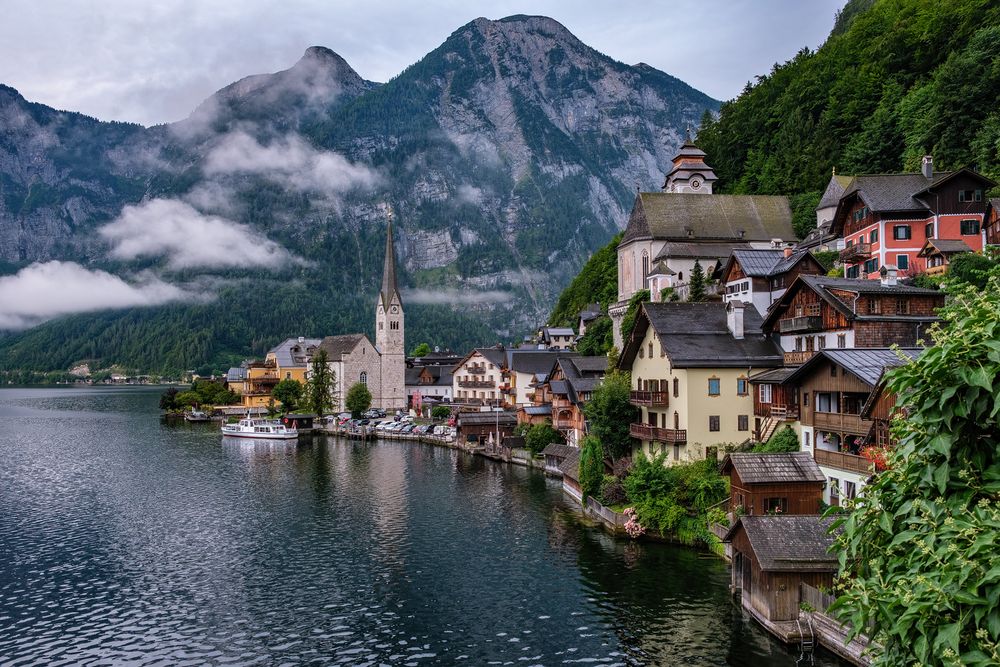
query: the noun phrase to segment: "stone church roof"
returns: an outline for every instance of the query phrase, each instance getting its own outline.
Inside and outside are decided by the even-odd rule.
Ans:
[[[321,341],[319,349],[326,352],[329,362],[340,361],[344,355],[353,351],[365,336],[362,334],[345,334],[347,335],[328,336]]]

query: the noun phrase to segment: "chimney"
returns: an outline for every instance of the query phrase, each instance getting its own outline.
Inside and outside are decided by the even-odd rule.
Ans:
[[[783,250],[784,256],[786,258],[790,258],[793,254],[793,248],[791,245],[787,245]]]
[[[299,343],[304,343],[305,339],[305,338],[301,336],[297,338]]]
[[[895,265],[887,264],[888,265],[883,265],[879,272],[881,285],[884,287],[892,287],[897,285],[897,276],[898,270]]]
[[[925,155],[922,160],[922,173],[925,178],[929,180],[933,179],[933,159],[931,155]]]
[[[744,339],[744,309],[745,305],[742,301],[734,300],[729,302],[727,310],[727,325],[733,337],[738,340]]]

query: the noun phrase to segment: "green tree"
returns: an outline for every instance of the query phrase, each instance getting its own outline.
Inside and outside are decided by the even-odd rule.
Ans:
[[[175,405],[181,408],[194,407],[201,405],[203,403],[202,398],[197,392],[190,390],[177,394],[175,398]]]
[[[625,314],[623,315],[621,327],[622,340],[627,343],[633,331],[638,310],[643,302],[650,302],[650,293],[648,289],[638,291],[630,297],[628,305]]]
[[[987,286],[991,271],[998,265],[996,259],[989,256],[972,253],[962,253],[952,257],[948,267],[948,278],[951,282],[968,284],[983,289]]]
[[[606,316],[602,316],[590,324],[576,346],[576,351],[585,356],[602,356],[607,354],[613,343],[612,320]]]
[[[604,475],[604,453],[600,439],[593,436],[586,436],[581,443],[579,470],[579,479],[584,500],[589,496],[599,498]]]
[[[178,388],[171,387],[164,391],[159,400],[159,409],[170,412],[178,409],[176,398],[179,392]]]
[[[294,411],[297,407],[302,397],[304,388],[302,384],[298,380],[287,378],[277,383],[273,389],[271,395],[275,400],[281,403],[282,409],[287,412]]]
[[[555,429],[548,423],[532,425],[525,435],[525,446],[533,455],[537,455],[548,445],[552,443],[561,443],[565,441],[561,433]]]
[[[324,416],[333,406],[333,398],[337,382],[333,372],[328,365],[328,357],[325,350],[321,349],[314,354],[311,362],[309,376],[306,383],[305,394],[308,409],[320,417]]]
[[[705,282],[706,284],[705,274],[700,262],[696,260],[690,275],[688,302],[700,302],[705,300]]]
[[[753,451],[761,453],[776,453],[795,452],[800,450],[799,446],[798,437],[793,429],[789,426],[785,426],[774,433],[766,443],[762,443],[756,446]]]
[[[899,445],[889,454],[887,471],[880,473],[856,501],[853,512],[835,522],[844,529],[837,542],[841,563],[840,596],[832,608],[859,633],[870,623],[881,653],[876,657],[879,665],[1000,665],[1000,505],[1000,428],[996,417],[1000,414],[1000,270],[994,270],[986,289],[953,285],[948,288],[953,298],[941,312],[944,324],[930,329],[934,344],[915,360],[887,374],[887,386],[907,416],[892,425]]]
[[[431,346],[427,342],[422,342],[414,347],[411,351],[410,354],[411,357],[422,357],[426,356],[432,352]]]
[[[618,370],[611,370],[606,376],[601,384],[592,394],[591,399],[584,405],[584,412],[590,424],[590,433],[602,443],[605,453],[614,460],[631,455],[632,439],[629,431],[630,425],[638,417],[638,410],[630,401],[630,373]]]
[[[451,410],[447,407],[442,405],[437,405],[432,408],[431,412],[431,416],[433,420],[444,420],[449,418],[451,414]]]
[[[356,418],[358,417],[370,408],[372,400],[372,395],[366,384],[359,382],[351,386],[346,395],[345,400],[345,408]]]

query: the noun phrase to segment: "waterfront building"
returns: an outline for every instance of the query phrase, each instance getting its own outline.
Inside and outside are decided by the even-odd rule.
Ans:
[[[526,406],[525,411],[534,408],[547,410],[552,426],[561,433],[568,444],[577,447],[587,431],[586,418],[583,409],[593,393],[601,383],[607,371],[608,361],[607,356],[560,356],[547,374],[547,379],[536,388],[534,406]]]
[[[460,412],[457,417],[458,442],[484,446],[491,438],[495,446],[499,445],[505,438],[512,436],[517,423],[516,415],[508,411],[490,410],[492,411]]]
[[[672,169],[666,175],[661,193],[637,193],[622,240],[617,248],[618,284],[617,302],[608,308],[614,327],[614,345],[620,349],[623,345],[620,326],[630,298],[636,292],[650,287],[648,276],[652,267],[661,260],[670,273],[661,287],[672,287],[682,298],[686,292],[695,262],[709,275],[730,256],[734,249],[765,248],[778,247],[796,239],[792,225],[792,214],[786,197],[757,195],[722,195],[712,193],[715,173],[705,162],[706,154],[688,140],[673,159]]]
[[[632,385],[631,400],[640,410],[639,418],[629,429],[639,443],[635,452],[651,456],[666,453],[668,463],[705,458],[717,458],[718,447],[724,443],[743,443],[751,438],[750,423],[754,408],[749,379],[754,371],[782,366],[782,356],[779,347],[761,332],[761,320],[754,307],[735,301],[727,303],[643,303],[638,312],[634,329],[620,356],[618,368],[631,371]]]
[[[391,217],[387,229],[382,283],[376,306],[375,345],[379,355],[380,372],[378,393],[379,397],[376,401],[373,394],[373,406],[389,411],[407,408],[407,400],[405,388],[405,321],[403,304],[398,288],[395,269],[395,257]],[[353,382],[345,385],[345,392]]]
[[[387,405],[381,393],[380,375],[382,371],[383,361],[378,350],[364,334],[346,334],[335,336],[329,336],[321,340],[319,348],[327,354],[327,365],[332,373],[335,384],[333,391],[333,412],[341,412],[345,410],[345,401],[348,390],[357,382],[367,386],[372,396],[372,406],[387,409],[402,407]]]
[[[825,275],[824,269],[808,250],[794,250],[790,245],[780,249],[735,249],[721,272],[721,281],[724,301],[751,302],[761,316],[765,315],[773,302],[782,296],[799,274]]]
[[[432,403],[452,402],[453,382],[451,366],[439,365],[420,365],[406,368],[405,382],[408,405],[412,409]]]
[[[750,515],[771,514],[795,515],[819,514],[826,478],[810,454],[806,452],[780,453],[756,453],[745,452],[728,454],[721,465],[721,473],[729,477],[731,494],[729,504],[730,513]]]
[[[501,401],[500,389],[503,382],[503,369],[506,358],[506,352],[502,346],[488,348],[476,348],[463,357],[452,369],[453,384],[452,395],[455,403],[472,405],[499,405]]]
[[[919,173],[855,175],[841,197],[831,226],[832,233],[845,239],[845,246],[839,255],[848,278],[878,279],[880,267],[893,266],[906,273],[919,273],[926,269],[925,259],[918,255],[928,239],[963,240],[973,251],[981,252],[987,242],[986,219],[988,201],[983,193],[998,184],[969,168],[948,172],[934,171],[932,156],[925,156]]]

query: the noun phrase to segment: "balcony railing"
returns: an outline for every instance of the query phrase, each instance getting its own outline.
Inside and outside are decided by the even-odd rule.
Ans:
[[[941,275],[946,273],[948,269],[948,265],[937,265],[939,266],[928,267],[925,272],[929,275]]]
[[[492,382],[484,380],[459,380],[459,386],[465,388],[476,388],[493,389],[496,385]]]
[[[475,366],[470,366],[465,369],[468,373],[473,374],[485,374],[486,370],[485,367]]]
[[[840,261],[850,263],[855,263],[861,260],[867,259],[871,254],[871,244],[867,243],[858,243],[844,249],[840,252],[839,257]]]
[[[803,364],[815,355],[816,351],[795,351],[791,352],[784,352],[784,364],[787,366],[795,366]]]
[[[758,415],[772,418],[778,420],[795,420],[799,419],[799,407],[796,405],[787,405],[773,404],[769,406],[763,406],[762,415]]]
[[[636,405],[649,406],[669,406],[669,392],[663,391],[642,391],[634,390],[630,392],[630,402]]]
[[[630,426],[630,435],[641,440],[656,441],[673,444],[686,444],[686,430],[669,429],[661,428],[645,424],[633,423]]]
[[[829,451],[817,448],[814,451],[815,462],[819,465],[835,468],[841,470],[865,474],[872,472],[872,465],[870,461],[863,457],[847,453]]]
[[[823,325],[822,317],[818,315],[808,315],[788,318],[779,320],[779,332],[784,333],[818,331],[822,329]]]
[[[812,426],[817,429],[854,434],[855,435],[866,435],[870,430],[873,423],[869,420],[864,420],[857,414],[822,412],[814,412],[812,416]]]

